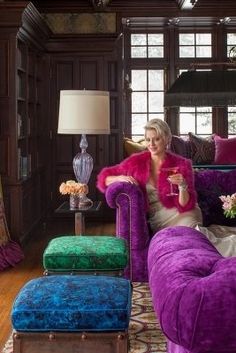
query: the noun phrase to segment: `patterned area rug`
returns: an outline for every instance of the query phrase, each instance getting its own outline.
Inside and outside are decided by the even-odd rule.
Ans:
[[[129,329],[129,334],[130,346],[129,353],[166,353],[166,341],[161,331],[159,323],[158,323],[153,309],[150,291],[147,283],[141,283],[135,282],[133,286],[132,311],[130,324]],[[12,353],[12,341],[11,335],[5,346],[2,353]]]
[[[156,318],[152,303],[151,294],[147,283],[133,283],[133,289],[132,308],[131,319],[129,327],[129,332],[130,348],[129,353],[161,353],[166,352],[166,342],[165,338],[162,333],[160,326]]]

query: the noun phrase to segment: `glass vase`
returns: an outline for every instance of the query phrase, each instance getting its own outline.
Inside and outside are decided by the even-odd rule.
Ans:
[[[69,202],[70,206],[71,211],[72,210],[78,208],[78,196],[74,194],[70,194]]]
[[[83,209],[85,209],[91,207],[93,204],[92,200],[91,200],[87,197],[85,193],[80,193],[78,196],[78,208]]]

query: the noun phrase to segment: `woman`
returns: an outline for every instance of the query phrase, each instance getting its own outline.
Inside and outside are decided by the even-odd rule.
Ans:
[[[168,151],[168,147],[171,140],[171,132],[169,126],[162,119],[152,119],[145,125],[145,138],[147,151],[133,154],[119,164],[114,166],[104,168],[98,176],[97,186],[103,193],[109,184],[119,181],[138,184],[142,188],[147,200],[147,209],[149,216],[149,220],[152,231],[155,232],[168,226],[183,225],[193,227],[202,222],[201,212],[197,204],[194,183],[193,173],[191,161]],[[174,194],[170,193],[172,183]],[[171,169],[173,174],[170,174]]]

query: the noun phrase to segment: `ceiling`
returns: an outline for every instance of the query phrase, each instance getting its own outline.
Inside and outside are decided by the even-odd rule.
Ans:
[[[224,1],[216,0],[126,0],[66,0],[30,0],[39,8],[46,11],[57,8],[64,9],[72,9],[70,10],[77,9],[89,11],[95,10],[116,11],[127,11],[131,10],[135,12],[146,10],[145,12],[150,10],[151,12],[154,10],[177,11],[183,12],[187,14],[190,12],[198,13],[204,16],[206,12],[217,12],[226,11],[235,15],[236,13],[236,0],[222,0]],[[185,1],[190,5],[186,9],[184,5]],[[4,1],[8,3],[8,0]]]

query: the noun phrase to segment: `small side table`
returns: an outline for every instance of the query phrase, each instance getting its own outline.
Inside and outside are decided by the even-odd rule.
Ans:
[[[101,207],[102,201],[93,201],[93,205],[90,206],[83,209],[73,209],[75,210],[70,209],[69,203],[70,202],[66,201],[58,207],[55,211],[55,213],[67,214],[71,214],[71,213],[75,215],[75,235],[84,235],[85,233],[85,227],[84,216],[85,214],[99,211],[100,207]]]

